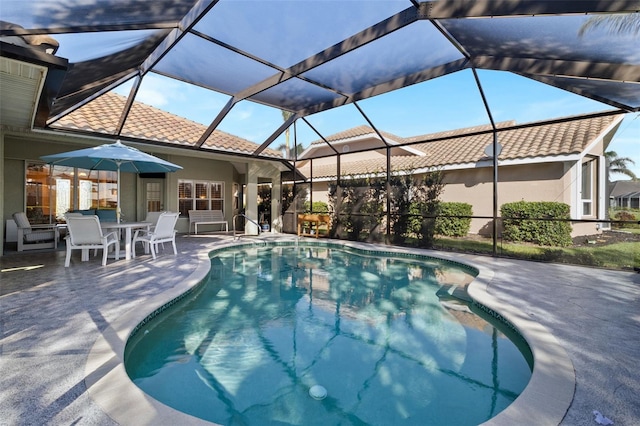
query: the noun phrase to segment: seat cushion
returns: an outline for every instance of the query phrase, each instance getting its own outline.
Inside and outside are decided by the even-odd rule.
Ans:
[[[50,241],[55,239],[55,232],[52,230],[35,230],[30,233],[25,235],[24,236],[24,240],[27,242]]]
[[[103,222],[115,222],[117,221],[117,217],[116,210],[107,210],[109,209],[102,210],[98,209],[97,211],[96,209],[96,214],[102,223]]]

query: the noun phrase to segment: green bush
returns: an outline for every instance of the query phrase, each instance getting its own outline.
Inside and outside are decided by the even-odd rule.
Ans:
[[[472,205],[467,203],[457,202],[441,202],[439,206],[439,216],[436,220],[435,225],[435,233],[439,235],[453,237],[462,237],[467,235],[470,229],[472,212]]]
[[[435,225],[437,216],[440,214],[440,207],[441,203],[439,199],[444,187],[443,178],[443,173],[438,170],[434,170],[427,173],[417,180],[411,191],[412,195],[409,210],[410,218],[408,224],[408,231],[417,237],[417,246],[429,248],[432,247],[435,241]]]
[[[528,242],[545,246],[553,246],[564,247],[572,244],[570,222],[562,221],[570,218],[570,206],[564,203],[552,202],[534,202],[521,201],[503,204],[501,208],[501,214],[503,221],[503,238],[508,241],[521,242]]]
[[[614,220],[623,221],[636,221],[638,220],[635,215],[631,212],[627,211],[618,211],[613,217]],[[619,223],[613,225],[617,228],[632,228],[636,227],[636,224],[632,223]]]
[[[328,205],[326,202],[318,201],[314,201],[313,204],[313,210],[310,209],[310,205],[309,201],[305,201],[304,204],[304,211],[307,213],[329,213],[329,210]]]
[[[381,229],[384,212],[384,190],[386,186],[384,179],[372,178],[355,178],[343,180],[340,187],[334,184],[330,184],[328,193],[329,199],[329,211],[332,216],[331,237],[359,241],[379,242],[385,237]]]

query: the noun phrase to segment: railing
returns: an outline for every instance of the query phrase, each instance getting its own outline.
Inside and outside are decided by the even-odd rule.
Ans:
[[[257,221],[251,219],[241,212],[240,214],[234,215],[232,219],[232,228],[234,240],[236,237],[236,219],[239,217],[243,217],[245,220],[255,224],[258,230],[258,236],[262,231],[261,227]]]

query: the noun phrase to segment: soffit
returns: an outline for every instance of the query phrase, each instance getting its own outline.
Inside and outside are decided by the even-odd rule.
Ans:
[[[30,64],[4,57],[0,57],[0,86],[2,93],[0,97],[0,114],[2,118],[2,125],[11,128],[28,128],[32,126],[41,89],[46,77],[47,67]]]

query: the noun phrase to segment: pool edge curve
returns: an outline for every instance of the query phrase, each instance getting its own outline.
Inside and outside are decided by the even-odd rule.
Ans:
[[[494,271],[474,261],[474,256],[460,254],[331,240],[329,243],[357,249],[372,250],[394,253],[412,253],[449,260],[475,268],[479,273],[468,288],[468,293],[474,302],[497,314],[516,328],[530,347],[534,362],[534,368],[529,382],[519,397],[504,410],[483,424],[487,426],[497,426],[518,424],[557,425],[562,421],[573,399],[575,388],[575,370],[567,353],[550,331],[520,311],[490,294],[489,287],[494,276]],[[121,316],[103,331],[90,350],[84,372],[86,389],[91,398],[108,416],[121,425],[167,424],[211,425],[214,424],[174,409],[152,398],[135,385],[124,369],[124,354],[127,341],[143,321],[147,320],[151,313],[178,298],[195,287],[210,273],[210,259],[209,254],[216,249],[198,253],[198,263],[194,272],[184,281],[145,302],[150,309],[134,309]],[[220,249],[247,244],[230,242],[215,248]]]

